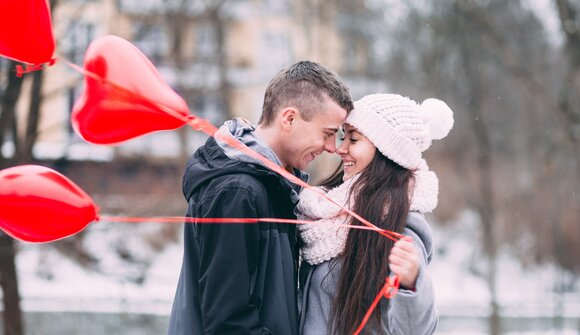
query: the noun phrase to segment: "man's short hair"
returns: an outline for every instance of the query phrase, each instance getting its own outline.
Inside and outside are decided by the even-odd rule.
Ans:
[[[307,121],[311,120],[315,113],[320,112],[319,107],[327,95],[330,98],[349,113],[353,108],[353,103],[348,88],[339,78],[334,72],[317,63],[309,61],[300,61],[281,71],[271,80],[266,90],[262,112],[261,116],[258,123],[264,126],[270,125],[276,117],[276,113],[282,108],[291,106],[296,108],[301,112],[301,117]]]

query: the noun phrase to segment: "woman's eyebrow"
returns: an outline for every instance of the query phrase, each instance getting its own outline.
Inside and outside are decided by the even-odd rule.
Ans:
[[[350,134],[355,133],[359,134],[359,133],[358,131],[354,129],[351,129],[347,131],[347,134],[352,135]]]

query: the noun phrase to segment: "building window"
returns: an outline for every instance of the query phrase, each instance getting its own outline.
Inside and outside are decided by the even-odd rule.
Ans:
[[[218,92],[213,93],[207,93],[198,95],[191,100],[193,100],[191,104],[193,113],[198,116],[209,121],[212,125],[219,125],[223,123],[227,116],[225,114],[225,103],[221,96],[220,96]]]
[[[73,86],[66,89],[67,109],[67,113],[69,122],[67,122],[66,129],[66,133],[70,140],[81,140],[80,136],[74,131],[72,124],[72,112],[74,105],[80,94],[84,88],[84,83],[82,87],[77,87]]]
[[[353,74],[357,72],[358,64],[358,52],[357,45],[351,41],[346,41],[345,46],[344,52],[344,56],[343,71],[349,74]]]
[[[135,15],[164,14],[178,14],[186,16],[196,15],[203,11],[205,7],[204,1],[164,0],[117,0],[116,3],[118,10],[121,13]]]
[[[268,15],[288,15],[291,9],[290,4],[288,0],[263,0],[263,4],[265,11]]]
[[[137,23],[134,25],[133,38],[133,43],[138,48],[155,64],[159,64],[167,54],[169,49],[168,41],[168,37],[164,29],[160,25],[152,24]]]
[[[261,58],[264,65],[264,70],[270,73],[276,73],[278,70],[287,66],[292,62],[292,56],[290,41],[288,35],[283,32],[276,33],[274,32],[267,32],[262,35],[262,49]]]
[[[95,24],[78,20],[70,20],[67,31],[67,35],[64,38],[61,47],[64,52],[67,56],[68,60],[78,65],[82,65],[83,63],[84,55],[89,45],[93,41],[95,34]]]
[[[200,60],[213,59],[217,59],[218,44],[216,30],[214,26],[210,24],[202,24],[197,27],[195,32],[196,40],[196,52]]]
[[[129,14],[149,14],[157,12],[160,13],[164,5],[162,0],[117,0],[117,7],[119,12]]]

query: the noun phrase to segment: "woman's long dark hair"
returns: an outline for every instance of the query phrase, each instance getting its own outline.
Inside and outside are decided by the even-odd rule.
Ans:
[[[334,261],[342,263],[341,269],[336,288],[331,314],[332,333],[337,334],[353,334],[360,323],[375,297],[384,284],[385,280],[389,275],[388,256],[394,242],[382,235],[364,230],[351,229],[348,234],[344,253]],[[373,159],[350,189],[350,195],[354,201],[354,206],[352,210],[380,228],[402,233],[405,226],[410,206],[409,193],[410,182],[413,177],[412,171],[406,169],[384,156],[377,150]],[[341,165],[335,173],[321,183],[322,187],[331,188],[341,183],[343,174]],[[378,330],[381,324],[380,303],[377,310],[369,321],[367,327]],[[353,218],[350,224],[363,224]]]

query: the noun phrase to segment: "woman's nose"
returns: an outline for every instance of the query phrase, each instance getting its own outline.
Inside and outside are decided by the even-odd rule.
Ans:
[[[344,155],[348,153],[348,141],[345,140],[338,146],[336,150],[337,154],[342,155]]]

